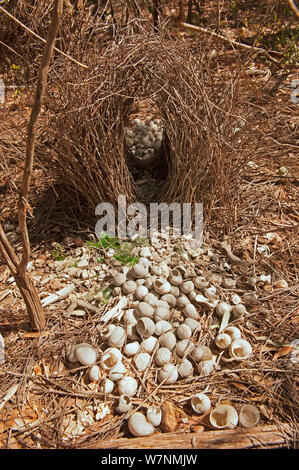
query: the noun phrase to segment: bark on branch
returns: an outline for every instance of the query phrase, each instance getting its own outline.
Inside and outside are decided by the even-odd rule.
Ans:
[[[42,330],[45,324],[45,320],[42,305],[37,291],[30,277],[26,271],[30,256],[30,246],[28,234],[26,218],[27,212],[30,208],[28,201],[28,196],[33,166],[37,120],[40,113],[43,98],[45,90],[48,72],[54,48],[54,44],[61,21],[62,16],[63,0],[55,0],[54,4],[53,15],[41,63],[34,103],[32,109],[28,129],[28,135],[27,139],[25,165],[19,197],[18,209],[19,211],[19,224],[21,232],[23,252],[21,262],[8,241],[0,223],[0,251],[14,278],[26,305],[31,325],[34,330]]]

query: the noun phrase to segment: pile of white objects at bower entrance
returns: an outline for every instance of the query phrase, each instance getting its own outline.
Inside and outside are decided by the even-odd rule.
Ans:
[[[161,146],[162,141],[163,137],[163,129],[160,119],[153,120],[147,119],[144,123],[139,119],[137,118],[133,121],[136,126],[132,129],[126,129],[126,142],[132,154],[139,158],[146,158],[154,154]]]

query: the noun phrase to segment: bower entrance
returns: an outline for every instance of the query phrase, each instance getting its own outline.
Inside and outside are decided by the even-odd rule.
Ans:
[[[55,75],[55,95],[53,100],[49,99],[50,117],[47,124],[51,153],[50,168],[55,171],[73,199],[79,195],[87,202],[84,214],[94,214],[95,207],[103,201],[117,205],[119,195],[126,195],[128,204],[145,200],[171,203],[175,202],[192,204],[200,202],[204,204],[206,221],[212,206],[230,206],[229,196],[234,190],[232,175],[239,170],[242,163],[241,149],[234,146],[236,139],[233,132],[234,108],[240,113],[241,107],[230,84],[226,90],[222,80],[215,81],[209,63],[203,60],[204,52],[194,55],[190,47],[180,39],[164,37],[139,36],[124,38],[120,45],[112,43],[103,53],[90,53],[88,72],[77,67],[62,68],[59,83]],[[134,136],[129,135],[133,125],[138,126],[140,117],[144,121],[151,116],[151,122],[158,118],[163,128],[161,144],[153,154],[138,155],[136,142],[134,153]],[[147,111],[139,114],[146,104]],[[151,179],[153,185],[146,185]]]

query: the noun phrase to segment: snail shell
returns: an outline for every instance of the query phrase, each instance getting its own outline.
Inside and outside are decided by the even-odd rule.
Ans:
[[[135,292],[137,288],[137,286],[136,282],[132,280],[127,280],[122,286],[122,291],[126,294],[130,294]]]
[[[176,298],[173,294],[169,293],[164,295],[161,297],[161,300],[166,302],[167,303],[169,307],[175,307],[176,303],[177,303],[177,299]]]
[[[184,281],[180,286],[180,291],[184,294],[190,294],[194,289],[194,283],[191,281]]]
[[[183,280],[181,272],[177,269],[175,268],[171,270],[169,278],[170,283],[174,286],[178,286],[182,284]]]
[[[204,375],[209,374],[213,371],[214,367],[214,361],[213,359],[211,360],[207,360],[199,362],[197,368],[198,366],[198,372],[204,374]]]
[[[194,286],[200,290],[208,287],[209,283],[205,277],[203,276],[198,276],[194,281]]]
[[[101,359],[101,363],[102,367],[106,370],[109,370],[113,368],[116,364],[122,360],[122,355],[119,349],[110,347],[103,353]]]
[[[146,417],[140,412],[135,412],[129,417],[128,422],[128,426],[130,431],[133,436],[138,437],[147,436],[152,434],[156,431],[154,427],[151,423],[147,421]]]
[[[115,366],[110,369],[108,375],[109,379],[116,382],[120,380],[127,372],[126,368],[122,362],[118,362]]]
[[[137,320],[136,329],[139,335],[143,338],[147,338],[153,335],[155,330],[155,324],[150,318],[146,317],[142,317]]]
[[[96,362],[97,356],[97,354],[93,347],[86,343],[82,343],[75,347],[75,354],[77,358],[78,361],[83,365],[92,365]]]
[[[100,392],[103,393],[108,394],[112,393],[113,389],[114,389],[115,383],[111,380],[107,378],[101,382],[99,389]]]
[[[176,367],[172,364],[167,363],[158,372],[158,376],[157,376],[159,383],[160,383],[165,380],[164,384],[168,384],[175,383],[178,378],[178,371]]]
[[[115,409],[116,412],[120,414],[122,414],[127,412],[132,408],[132,404],[130,396],[123,394],[119,396],[118,403],[118,404]]]
[[[238,415],[236,411],[232,406],[228,405],[219,405],[211,411],[209,416],[210,422],[212,426],[218,429],[222,429],[227,427],[230,428],[234,428],[238,423]]]
[[[184,309],[184,313],[186,317],[191,318],[195,320],[198,320],[199,318],[199,314],[196,308],[193,304],[189,303],[190,304],[185,305]]]
[[[211,286],[209,287],[204,290],[204,294],[207,299],[214,299],[216,297],[217,291],[215,286]]]
[[[246,312],[247,314],[245,305],[242,304],[238,304],[232,307],[232,313],[234,318],[238,318],[242,317]]]
[[[144,317],[153,317],[154,313],[154,308],[149,304],[143,301],[141,303],[140,301],[136,308],[136,316],[137,318]]]
[[[175,351],[177,355],[181,357],[188,353],[188,352],[192,351],[193,347],[194,347],[192,341],[188,340],[190,339],[186,339],[177,342]]]
[[[132,267],[131,272],[132,276],[136,279],[140,279],[143,278],[148,275],[148,267],[143,263],[141,263],[139,262]]]
[[[91,381],[92,382],[97,382],[99,381],[101,377],[101,373],[100,368],[96,365],[94,365],[90,368],[89,373],[89,378]]]
[[[212,352],[210,348],[206,346],[202,345],[198,346],[197,346],[192,350],[191,354],[191,358],[196,362],[204,361],[208,361],[212,359]]]
[[[170,320],[171,314],[169,308],[161,307],[156,307],[155,309],[154,318],[156,322],[163,320],[167,321]]]
[[[134,396],[136,393],[138,386],[136,379],[130,376],[124,376],[119,380],[117,384],[118,390],[121,395]]]
[[[248,358],[252,353],[252,348],[249,342],[245,340],[240,338],[233,341],[232,342],[229,348],[229,352],[231,357],[237,360],[243,360]]]
[[[221,333],[217,335],[215,339],[215,342],[218,347],[222,349],[225,349],[229,347],[231,343],[231,338],[228,334],[224,333]]]
[[[159,342],[161,347],[165,347],[169,349],[171,351],[175,348],[176,344],[176,336],[170,331],[167,332],[162,334],[159,338]]]
[[[153,333],[157,336],[159,336],[168,331],[172,329],[172,327],[170,323],[168,321],[164,320],[160,320],[156,323],[155,328],[155,332]]]
[[[117,273],[113,276],[112,280],[112,284],[117,287],[119,287],[123,285],[126,281],[126,275],[122,273]]]
[[[151,358],[150,354],[146,353],[140,353],[134,358],[134,362],[137,370],[140,372],[144,372],[150,363]]]
[[[160,266],[152,265],[151,264],[150,271],[152,275],[161,276],[162,274],[162,268]]]
[[[143,285],[139,285],[136,290],[135,293],[135,295],[138,300],[142,300],[148,293],[148,289],[147,287]]]
[[[158,366],[164,366],[164,365],[169,363],[172,355],[170,350],[168,348],[164,347],[160,347],[156,352],[154,357],[155,361]]]
[[[158,340],[153,336],[151,336],[147,338],[140,343],[140,350],[142,350],[150,354],[154,349],[156,345]]]
[[[188,359],[184,359],[177,367],[179,375],[183,377],[191,377],[193,374],[193,368],[192,364]]]
[[[188,297],[184,296],[181,296],[177,298],[177,303],[178,307],[183,308],[187,305],[190,304],[190,299],[189,301]]]
[[[240,412],[239,413],[239,421],[241,425],[248,428],[251,427],[257,426],[259,422],[260,416],[258,409],[254,406],[250,404],[244,404],[241,408]]]
[[[217,304],[215,309],[216,313],[220,316],[222,316],[226,313],[229,313],[231,311],[231,307],[228,303],[224,302],[221,302]]]
[[[157,296],[156,295],[152,293],[148,293],[143,299],[143,302],[145,302],[149,304],[150,306],[155,307],[158,305],[158,300],[159,300]]]
[[[126,332],[124,328],[120,326],[116,326],[108,338],[108,342],[109,346],[113,347],[122,348],[126,340]]]
[[[163,295],[169,293],[171,289],[171,286],[169,282],[160,278],[154,281],[153,286],[154,289],[158,294]]]
[[[150,406],[147,410],[147,421],[156,427],[160,425],[161,424],[162,416],[162,411],[160,407],[152,406]]]
[[[187,325],[183,323],[177,328],[176,333],[180,340],[191,338],[190,337],[192,336],[192,332],[190,327]]]
[[[232,326],[227,326],[223,331],[223,333],[228,334],[231,338],[232,341],[236,339],[240,339],[241,337],[241,330],[240,332],[239,328]]]
[[[187,317],[184,322],[184,324],[188,325],[190,327],[192,334],[201,330],[201,323],[196,320],[192,318],[188,317]]]
[[[211,402],[209,397],[204,393],[200,393],[196,395],[191,399],[191,405],[193,409],[196,413],[205,413],[210,411],[211,406]]]
[[[124,353],[127,355],[125,356],[131,357],[135,355],[139,350],[140,347],[138,341],[133,341],[135,342],[127,343],[124,348]]]

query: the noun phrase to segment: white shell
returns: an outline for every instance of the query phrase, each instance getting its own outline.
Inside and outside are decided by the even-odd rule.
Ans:
[[[172,329],[172,327],[170,323],[168,321],[164,320],[160,320],[156,323],[155,328],[155,332],[153,333],[157,336],[159,336],[168,331]]]
[[[189,354],[192,350],[194,346],[192,342],[188,339],[186,339],[177,342],[175,350],[176,354],[181,357],[185,355],[185,354]]]
[[[204,290],[204,294],[207,299],[214,299],[216,297],[217,291],[215,286],[211,286],[209,287]]]
[[[198,294],[195,298],[194,300],[199,303],[202,303],[207,305],[213,308],[215,307],[215,301],[209,301],[206,297],[201,294]]]
[[[231,307],[228,303],[224,302],[221,302],[217,304],[215,309],[216,313],[220,316],[222,316],[226,313],[229,313],[231,311]]]
[[[160,278],[159,278],[154,281],[153,286],[154,289],[158,294],[163,295],[169,293],[171,289],[171,286],[169,282]]]
[[[139,350],[140,347],[138,341],[133,341],[135,342],[128,343],[125,345],[124,350],[124,354],[126,354],[126,356],[131,357],[135,355]]]
[[[148,273],[148,267],[143,263],[141,263],[139,262],[132,267],[131,272],[132,276],[136,279],[144,278]]]
[[[162,416],[162,411],[160,407],[152,406],[150,406],[147,410],[147,421],[156,427],[160,425],[161,424]]]
[[[122,291],[126,294],[130,294],[135,292],[137,288],[137,286],[136,282],[132,280],[127,280],[122,286]]]
[[[209,416],[210,422],[212,426],[218,429],[222,429],[227,427],[230,428],[234,428],[238,423],[238,415],[236,411],[232,406],[228,405],[219,405],[211,411]]]
[[[155,308],[154,317],[155,321],[157,322],[161,320],[165,320],[166,321],[170,320],[171,314],[169,307],[168,308],[164,307],[157,307]]]
[[[158,300],[159,300],[157,296],[156,295],[152,293],[148,293],[143,299],[143,302],[145,302],[152,306],[152,307],[156,307],[158,304]]]
[[[235,305],[239,304],[239,302],[240,304],[242,300],[241,297],[237,294],[232,294],[231,297],[231,302]]]
[[[190,304],[190,301],[188,297],[184,296],[181,296],[177,298],[177,303],[178,307],[183,308],[187,305]]]
[[[112,332],[109,337],[108,340],[108,342],[109,346],[118,348],[122,348],[126,340],[126,333],[124,328],[120,326],[117,326]]]
[[[207,287],[208,287],[209,283],[204,276],[198,276],[194,281],[194,286],[199,289],[203,289]]]
[[[129,309],[124,312],[123,318],[126,324],[136,324],[137,322],[137,320],[135,316],[135,309],[131,308],[133,309]]]
[[[143,338],[147,338],[153,335],[155,330],[155,324],[150,318],[146,317],[141,317],[143,318],[139,318],[136,325],[136,329],[139,335]]]
[[[116,412],[122,414],[127,412],[132,408],[132,404],[131,399],[128,395],[123,394],[119,396],[117,408],[115,408]]]
[[[231,338],[228,334],[224,333],[221,333],[217,335],[215,339],[215,342],[218,347],[222,349],[225,349],[229,347],[231,343]]]
[[[240,339],[241,337],[241,332],[238,327],[232,326],[227,326],[223,331],[223,333],[228,334],[231,338],[232,341],[236,339]]]
[[[234,318],[241,318],[239,317],[243,316],[246,312],[247,314],[245,305],[242,304],[238,304],[232,307],[232,313]]]
[[[174,349],[176,345],[176,336],[170,331],[167,332],[162,334],[159,338],[159,342],[161,346],[161,347],[165,347],[169,349],[170,351]]]
[[[192,332],[190,327],[186,324],[183,323],[177,328],[176,333],[179,339],[181,339],[181,340],[190,338],[192,336]]]
[[[94,365],[90,368],[89,373],[89,378],[91,381],[92,382],[97,382],[99,381],[101,377],[101,373],[100,368],[96,365]]]
[[[163,380],[165,384],[170,384],[175,383],[178,378],[178,371],[176,367],[172,364],[167,363],[158,372],[158,376],[157,377],[160,384]]]
[[[210,411],[211,406],[211,402],[209,397],[204,393],[199,393],[191,399],[191,405],[193,409],[196,413],[205,413],[209,411]]]
[[[188,294],[194,290],[194,283],[191,281],[184,281],[180,286],[180,291],[184,294]]]
[[[102,393],[110,394],[113,391],[115,384],[113,381],[107,378],[102,382],[99,388],[99,391]]]
[[[201,346],[197,346],[192,350],[191,354],[191,358],[196,362],[213,360],[212,359],[212,352],[210,348],[204,345],[199,345]]]
[[[174,286],[178,286],[181,285],[183,280],[181,272],[177,269],[175,268],[171,270],[169,278],[170,283]]]
[[[180,292],[179,287],[171,285],[171,287],[170,294],[174,295],[176,298],[180,297]]]
[[[117,273],[113,276],[112,281],[112,283],[113,285],[118,287],[123,285],[126,281],[126,275],[122,273]]]
[[[199,332],[201,330],[201,326],[200,322],[199,322],[195,319],[188,317],[187,317],[184,322],[184,324],[188,325],[190,327],[192,334],[195,332]]]
[[[83,365],[92,365],[96,362],[97,356],[97,354],[95,350],[90,345],[85,343],[82,343],[75,347],[75,353],[78,361]]]
[[[185,305],[184,309],[184,313],[186,317],[191,318],[195,320],[196,320],[199,318],[199,314],[196,308],[193,304],[189,303],[190,304]]]
[[[164,295],[161,297],[161,300],[166,302],[170,307],[174,307],[176,305],[177,301],[176,297],[173,294],[169,293]]]
[[[101,363],[102,367],[106,370],[109,370],[113,368],[116,364],[122,360],[122,355],[119,349],[110,347],[105,351],[103,353],[101,359]]]
[[[141,303],[140,301],[136,308],[136,316],[137,318],[146,317],[152,317],[154,314],[154,308],[149,304],[143,301]]]
[[[232,342],[229,348],[229,352],[231,357],[237,360],[243,360],[248,358],[252,353],[252,348],[249,342],[243,339],[237,339],[233,341]]]
[[[146,286],[142,285],[138,286],[135,292],[135,295],[138,300],[142,300],[148,293],[148,288]]]
[[[118,381],[117,385],[119,393],[122,394],[130,396],[130,397],[135,395],[137,391],[138,385],[136,379],[130,376],[124,376]]]
[[[156,345],[158,340],[153,336],[151,336],[147,338],[140,343],[140,350],[142,350],[150,354],[154,349]]]
[[[109,370],[108,376],[110,380],[115,381],[119,381],[127,372],[126,368],[122,362],[118,362],[114,367]]]
[[[260,416],[259,410],[254,406],[250,404],[244,404],[241,408],[239,414],[239,421],[241,425],[248,428],[251,427],[257,426],[259,422]]]
[[[111,334],[116,327],[114,324],[110,324],[105,327],[101,329],[99,333],[101,338],[105,340],[108,339]]]
[[[139,258],[139,262],[137,263],[142,264],[146,267],[149,268],[151,264],[150,260],[148,260],[146,256],[142,256]]]
[[[156,352],[154,357],[155,361],[158,366],[162,366],[169,363],[172,355],[170,350],[168,348],[164,347],[160,347]]]
[[[147,421],[146,417],[140,412],[135,412],[129,417],[128,422],[128,426],[130,431],[133,436],[138,437],[147,436],[152,434],[156,431],[153,425]]]
[[[151,275],[152,274],[157,276],[161,276],[162,274],[162,270],[160,266],[152,265],[150,268]]]
[[[74,363],[78,361],[76,354],[76,348],[73,348],[67,355],[67,359],[69,362]],[[1,335],[0,338],[1,340]]]
[[[131,324],[127,325],[126,330],[127,339],[129,339],[131,341],[138,340],[139,338],[139,336],[136,329],[136,322],[135,324]]]
[[[213,359],[211,360],[207,360],[199,362],[197,368],[198,366],[198,372],[204,374],[209,374],[213,371],[214,367],[214,361]]]
[[[177,367],[179,375],[183,377],[191,377],[193,374],[193,366],[191,362],[187,359],[184,359]]]
[[[140,372],[141,372],[145,371],[148,366],[150,362],[151,358],[150,354],[146,353],[140,353],[134,358],[134,362],[137,370]]]

